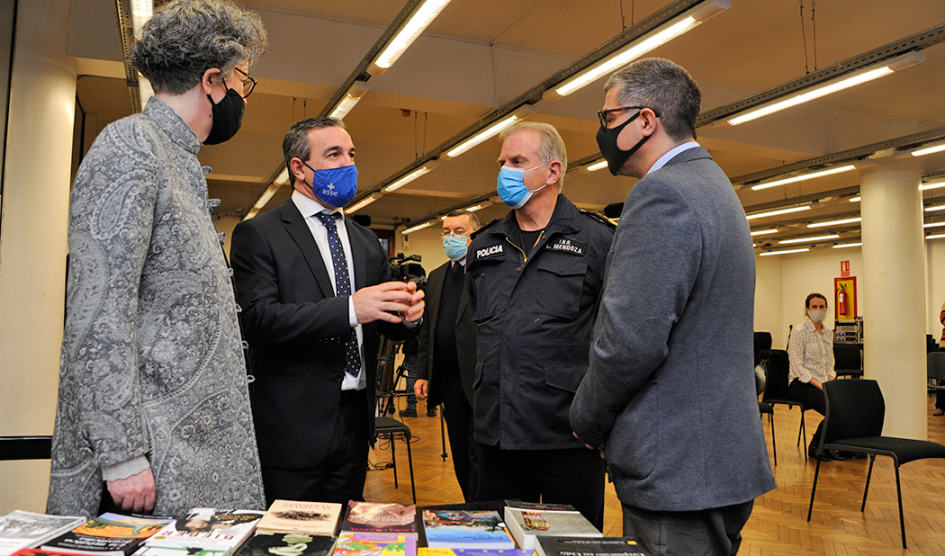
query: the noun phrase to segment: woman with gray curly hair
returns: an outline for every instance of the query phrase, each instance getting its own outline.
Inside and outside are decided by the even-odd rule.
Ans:
[[[180,516],[195,507],[263,509],[264,499],[234,296],[220,242],[211,219],[206,180],[197,157],[200,145],[224,142],[239,130],[245,103],[256,81],[248,76],[249,66],[266,50],[267,38],[259,16],[226,0],[180,0],[164,5],[142,29],[142,36],[133,46],[131,62],[151,81],[155,94],[142,112],[109,125],[96,140],[80,167],[73,187],[69,228],[70,264],[67,286],[67,309],[47,511],[54,514],[95,515],[112,509]]]

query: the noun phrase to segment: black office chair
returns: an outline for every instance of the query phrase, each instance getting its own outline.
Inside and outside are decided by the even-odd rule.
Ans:
[[[411,437],[411,432],[409,427],[403,423],[393,418],[387,417],[375,417],[375,434],[377,439],[386,439],[390,440],[392,460],[392,465],[394,472],[394,482],[395,488],[398,488],[398,483],[396,459],[395,442],[395,438],[401,438],[406,442],[408,454],[408,460],[413,500],[416,505],[416,492],[414,480],[414,473],[412,463],[412,456],[410,443]]]
[[[760,414],[763,420],[763,416],[767,414],[769,417],[769,421],[771,429],[773,454],[774,458],[774,465],[777,465],[776,439],[775,435],[774,412],[773,405],[763,402],[758,402]]]
[[[931,390],[945,390],[945,351],[935,351],[927,353],[927,366],[928,388]]]
[[[885,403],[877,381],[863,380],[832,381],[823,384],[826,403],[825,419],[818,449],[818,456],[829,450],[837,450],[870,455],[870,463],[860,512],[864,511],[874,462],[877,454],[892,457],[895,469],[903,550],[907,548],[903,514],[899,466],[918,459],[945,458],[945,446],[934,442],[881,436],[885,417]],[[808,518],[810,523],[821,461],[818,459],[811,496]]]
[[[806,447],[806,434],[805,413],[807,409],[803,404],[793,399],[788,390],[788,384],[789,364],[787,352],[783,350],[769,350],[763,357],[763,365],[765,369],[766,379],[765,387],[762,397],[762,402],[773,406],[779,404],[787,405],[790,410],[796,405],[800,408],[801,418],[797,444],[799,447],[802,433]],[[804,455],[806,461],[808,457],[807,451],[805,448]]]
[[[0,461],[17,460],[46,459],[50,459],[51,455],[51,436],[13,436],[9,437],[0,437]]]
[[[862,348],[860,344],[834,344],[833,349],[835,361],[834,368],[838,378],[843,377],[851,377],[859,378],[863,376],[862,355]]]

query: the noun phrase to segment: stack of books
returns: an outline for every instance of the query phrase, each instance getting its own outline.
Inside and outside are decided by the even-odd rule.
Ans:
[[[42,514],[17,510],[0,518],[0,556],[8,556],[21,549],[38,546],[75,528],[84,523],[86,519],[80,516],[58,516]]]
[[[333,556],[399,556],[416,556],[418,535],[416,507],[412,505],[349,501],[345,518],[341,525],[341,533],[336,542]]]
[[[62,554],[112,556],[129,556],[139,550],[143,544],[172,520],[166,519],[110,513],[105,513],[41,544],[41,550]]]
[[[603,537],[603,534],[572,506],[568,505],[542,504],[517,501],[507,501],[504,513],[506,521],[513,536],[520,547],[526,550],[536,550],[537,539],[541,537]]]
[[[230,510],[210,508],[194,508],[185,516],[171,522],[145,542],[145,551],[135,556],[231,556],[246,540],[252,534],[264,512],[248,510]]]
[[[280,500],[275,500],[259,523],[255,534],[236,555],[238,556],[330,556],[335,540],[341,508],[341,504]]]

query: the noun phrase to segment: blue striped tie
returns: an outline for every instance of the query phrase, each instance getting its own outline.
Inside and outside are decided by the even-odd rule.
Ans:
[[[346,297],[352,295],[350,279],[346,258],[337,230],[335,219],[341,217],[339,213],[320,212],[315,215],[323,224],[327,230],[328,242],[334,270],[337,297]],[[353,328],[350,337],[345,346],[345,372],[354,378],[359,374],[361,367],[361,361],[356,332]]]

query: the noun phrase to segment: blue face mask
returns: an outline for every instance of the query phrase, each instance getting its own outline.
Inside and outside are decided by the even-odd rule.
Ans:
[[[499,196],[503,203],[514,209],[518,209],[525,205],[534,193],[542,190],[547,184],[533,191],[528,189],[524,184],[524,174],[546,165],[548,163],[544,163],[529,169],[514,168],[505,166],[501,167],[499,173],[497,181],[497,191]]]
[[[342,167],[316,170],[303,161],[306,166],[313,171],[312,193],[320,200],[328,205],[337,208],[346,206],[355,196],[357,192],[357,179],[358,173],[355,164]]]
[[[467,240],[466,236],[462,236],[451,234],[443,238],[443,247],[444,251],[451,261],[458,261],[467,255]]]

